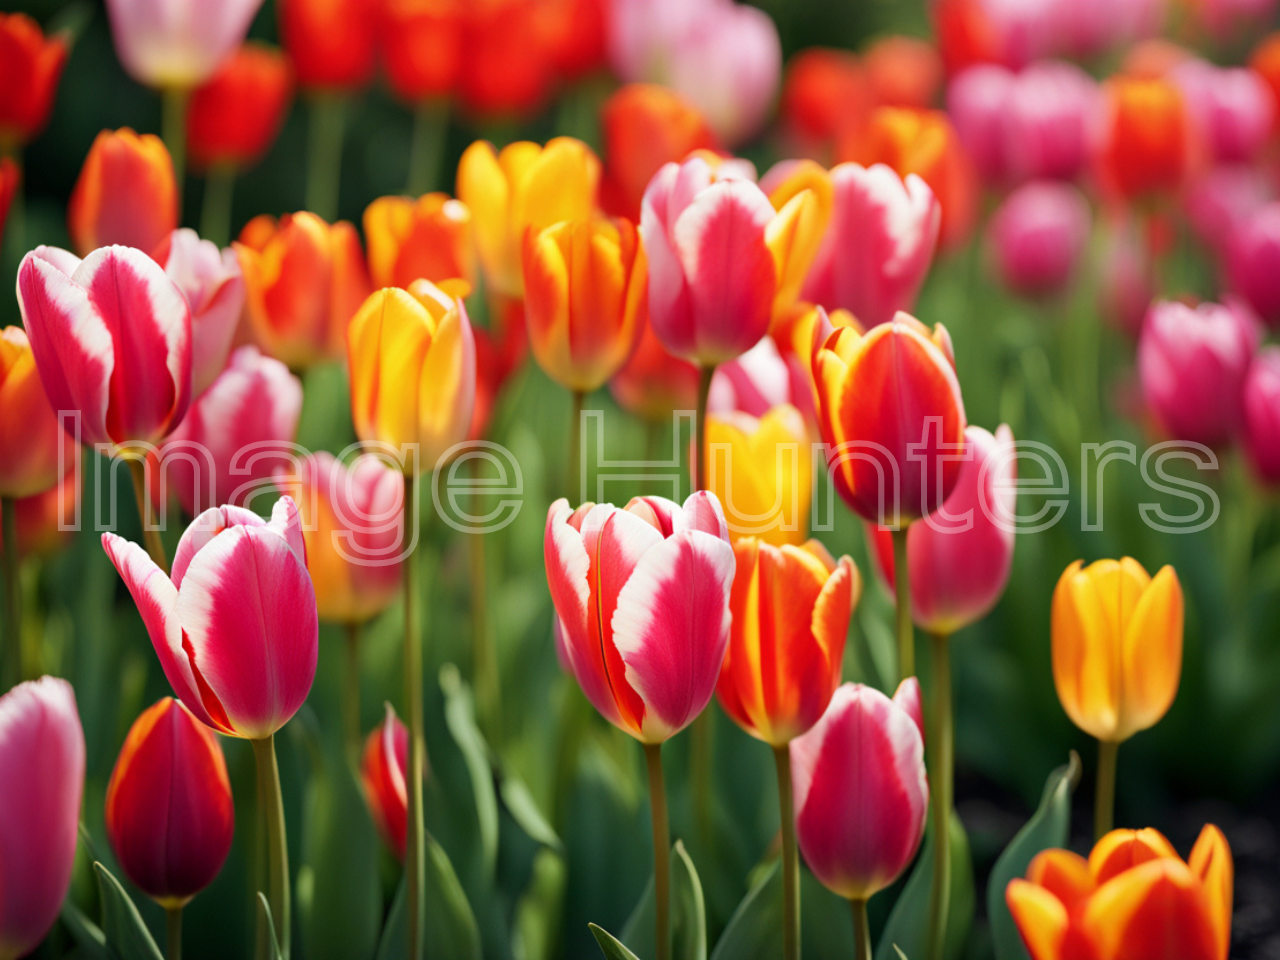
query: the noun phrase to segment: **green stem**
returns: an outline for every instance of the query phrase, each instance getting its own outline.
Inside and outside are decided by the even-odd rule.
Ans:
[[[176,186],[178,215],[178,223],[182,223],[182,215],[185,175],[186,119],[190,96],[190,90],[178,87],[169,87],[162,91],[162,116],[161,120],[162,138],[171,158]]]
[[[581,502],[585,485],[581,476],[582,469],[581,448],[581,424],[585,395],[582,391],[572,391],[571,416],[569,439],[570,448],[569,455],[569,480],[566,493],[572,505]]]
[[[410,196],[417,197],[437,187],[447,135],[449,118],[449,101],[443,98],[434,98],[423,101],[415,110],[409,160],[407,191]]]
[[[896,625],[899,673],[899,680],[915,675],[914,629],[912,620],[908,562],[908,536],[909,524],[901,523],[899,529],[892,531],[896,602]]]
[[[670,960],[671,952],[669,912],[670,908],[670,843],[668,817],[661,754],[661,744],[644,744],[651,806],[655,870],[655,960]]]
[[[182,950],[182,924],[183,906],[166,907],[166,923],[167,943],[166,960],[181,960]]]
[[[160,535],[157,519],[154,515],[151,500],[146,489],[146,460],[139,456],[128,456],[127,461],[131,475],[146,549],[151,558],[162,571],[169,574],[169,567],[163,542]]]
[[[871,960],[872,956],[869,922],[867,912],[867,900],[852,899],[850,903],[853,922],[856,960]]]
[[[694,446],[695,468],[693,472],[695,487],[695,491],[706,490],[706,455],[705,424],[708,399],[715,366],[701,367],[698,391],[695,426]]]
[[[950,855],[950,821],[953,799],[954,755],[952,689],[949,637],[935,634],[930,636],[933,686],[929,768],[931,815],[934,834],[934,857],[928,932],[928,960],[943,960],[949,911],[951,870]]]
[[[778,785],[782,841],[782,867],[784,886],[784,960],[800,960],[800,910],[799,865],[796,839],[789,744],[774,747],[774,751]]]
[[[233,193],[237,172],[235,166],[229,163],[217,163],[210,168],[205,179],[200,225],[200,236],[223,248],[229,243],[231,235]]]
[[[255,755],[257,778],[261,788],[266,818],[269,870],[269,898],[277,942],[284,960],[289,960],[290,952],[291,914],[288,858],[285,817],[273,734],[263,739],[251,741]]]
[[[363,625],[359,621],[346,624],[345,653],[345,668],[342,683],[342,706],[345,747],[348,761],[353,770],[359,770],[362,733],[361,723],[360,644]]]
[[[406,709],[410,728],[410,745],[408,761],[408,809],[405,865],[407,901],[407,927],[406,956],[412,960],[418,959],[423,947],[419,905],[421,901],[424,870],[424,836],[422,774],[424,754],[422,687],[422,644],[420,620],[419,573],[419,550],[414,548],[404,560],[404,660]],[[409,536],[416,514],[415,509],[418,493],[418,478],[416,474],[405,477],[404,502],[404,531]]]
[[[487,567],[485,549],[485,532],[473,531],[469,536],[469,550],[471,589],[474,680],[476,684],[479,714],[486,737],[495,750],[500,747],[502,726],[501,705],[501,682],[493,636],[489,627],[487,605]],[[472,461],[473,467],[479,463],[478,459]]]
[[[1099,839],[1112,830],[1114,821],[1114,806],[1117,768],[1118,742],[1100,740],[1098,750],[1098,766],[1095,801],[1095,839]]]
[[[305,195],[305,208],[331,223],[337,218],[346,112],[346,101],[341,95],[317,95],[309,105],[309,137]]]
[[[4,645],[0,649],[0,692],[7,690],[17,683],[21,676],[21,588],[19,572],[20,566],[18,551],[16,500],[11,497],[2,497],[0,501],[0,521],[3,527],[3,569],[6,610],[6,627]]]

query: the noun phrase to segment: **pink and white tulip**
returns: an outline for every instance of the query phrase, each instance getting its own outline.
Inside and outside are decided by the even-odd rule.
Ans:
[[[1254,166],[1245,164],[1224,164],[1216,167],[1190,185],[1183,198],[1183,208],[1190,225],[1200,240],[1215,253],[1223,257],[1227,256],[1231,239],[1254,212],[1264,207],[1276,198],[1274,184],[1266,173]]]
[[[1280,485],[1280,346],[1270,345],[1259,350],[1251,363],[1244,387],[1244,443],[1247,454],[1258,477],[1265,483],[1272,486]]]
[[[825,714],[811,730],[790,743],[797,840],[807,866],[824,885],[843,898],[865,900],[893,883],[914,857],[923,836],[929,797],[924,761],[924,743],[919,721],[919,696],[914,677],[906,679],[892,700],[872,687],[847,682],[837,689]]]
[[[1015,293],[1034,298],[1054,296],[1066,290],[1075,273],[1089,239],[1090,213],[1088,203],[1078,189],[1069,184],[1050,181],[1034,181],[1017,189],[1006,198],[993,216],[989,230],[996,266],[1002,282]]]
[[[281,728],[304,703],[314,678],[317,660],[318,623],[314,590],[307,570],[300,516],[291,497],[277,501],[270,522],[245,509],[228,506],[205,511],[192,522],[181,538],[174,557],[171,576],[166,576],[141,547],[112,533],[103,533],[103,546],[133,595],[165,674],[177,697],[203,722],[224,734],[262,740]]]
[[[201,240],[193,229],[183,228],[173,232],[154,256],[186,298],[192,319],[192,346],[193,396],[198,397],[225,368],[245,302],[245,286],[236,252],[229,248],[221,250],[211,241]]]
[[[1182,92],[1190,115],[1204,139],[1213,160],[1226,163],[1253,161],[1268,141],[1275,111],[1274,97],[1262,77],[1253,70],[1242,67],[1228,68],[1218,67],[1199,59],[1190,59],[1172,70],[1171,78]]]
[[[116,53],[128,73],[140,83],[155,88],[191,89],[206,82],[242,43],[263,0],[107,0],[107,11]]]
[[[42,245],[25,256],[18,270],[17,297],[41,379],[54,412],[79,411],[81,438],[88,444],[106,444],[117,450],[159,441],[181,423],[191,398],[192,356],[190,311],[182,293],[154,260],[137,249],[116,246],[97,249],[82,261],[67,251]]]
[[[29,954],[41,942],[56,921],[69,887],[75,858],[85,766],[85,743],[71,684],[48,676],[20,684],[0,697],[0,876],[6,880],[0,887],[0,956],[8,960]]]
[[[1244,298],[1263,321],[1273,328],[1280,327],[1280,202],[1273,202],[1255,211],[1237,225],[1229,242],[1226,264],[1228,278],[1232,289]]]
[[[790,404],[800,410],[809,422],[814,419],[813,396],[806,371],[801,365],[789,363],[782,355],[772,337],[765,337],[757,345],[733,360],[718,366],[711,382],[707,407],[709,412],[721,414],[737,411],[757,418],[765,416],[769,410],[782,404]]]
[[[574,511],[563,498],[549,509],[544,544],[547,577],[563,640],[563,654],[586,697],[606,719],[645,744],[662,743],[691,723],[706,706],[714,692],[729,639],[729,596],[736,566],[724,517],[715,495],[703,490],[690,496],[682,506],[661,497],[634,498],[623,510],[609,504],[586,503]]]
[[[802,294],[803,299],[823,305],[828,311],[840,308],[851,311],[865,329],[890,321],[898,311],[912,311],[918,293],[931,264],[941,225],[941,206],[929,186],[913,173],[904,180],[887,165],[877,164],[867,168],[852,162],[834,166],[830,174],[834,190],[834,205],[830,222]]]

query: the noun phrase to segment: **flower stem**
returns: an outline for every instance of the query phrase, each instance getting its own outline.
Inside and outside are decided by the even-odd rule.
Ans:
[[[152,503],[147,491],[145,459],[139,456],[130,456],[127,461],[131,474],[145,545],[150,557],[163,572],[169,574],[169,567],[164,546],[152,508]]]
[[[291,923],[289,874],[285,819],[273,734],[263,739],[252,741],[255,756],[257,777],[261,789],[266,821],[269,868],[269,898],[277,942],[284,960],[289,959]]]
[[[345,643],[345,667],[342,686],[342,706],[345,748],[348,761],[354,771],[359,769],[362,731],[360,717],[361,691],[360,682],[360,646],[362,627],[360,621],[347,624]]]
[[[162,91],[162,116],[161,120],[162,138],[171,158],[176,187],[178,215],[178,223],[182,224],[182,214],[185,174],[186,120],[190,94],[189,89],[178,87],[170,87]]]
[[[569,480],[566,486],[566,494],[572,504],[580,503],[582,497],[584,484],[582,476],[581,441],[581,428],[582,414],[585,396],[581,391],[572,391],[571,418],[569,438],[570,447],[569,454]]]
[[[953,791],[954,763],[952,688],[949,641],[948,636],[935,634],[930,637],[933,681],[932,728],[930,736],[929,770],[931,813],[934,835],[934,859],[930,901],[927,960],[943,960],[949,911],[951,870],[950,825]]]
[[[892,531],[896,600],[896,619],[898,647],[899,680],[915,675],[914,630],[911,614],[911,601],[908,564],[908,536],[909,524],[900,523],[899,529]]]
[[[474,530],[468,536],[468,547],[470,566],[470,587],[472,614],[473,671],[477,694],[477,707],[484,732],[491,746],[496,750],[501,744],[501,683],[494,640],[489,626],[487,604],[487,566],[485,552],[485,534],[483,530]],[[473,473],[478,473],[479,460],[473,459]]]
[[[1114,819],[1114,806],[1118,751],[1119,743],[1099,740],[1098,766],[1095,801],[1095,839],[1099,839],[1112,830]]]
[[[694,447],[694,491],[706,490],[706,457],[705,424],[708,399],[715,366],[704,366],[700,370],[695,426]]]
[[[210,168],[205,178],[200,225],[201,238],[211,241],[221,248],[226,246],[230,240],[232,217],[232,203],[237,172],[235,166],[229,163],[217,163]]]
[[[655,870],[655,960],[670,960],[671,952],[669,911],[670,907],[670,843],[668,817],[661,754],[661,744],[644,744],[650,794]]]
[[[872,955],[869,922],[867,912],[867,900],[851,899],[850,904],[854,928],[855,956],[856,960],[871,960]]]
[[[437,184],[448,130],[449,112],[449,101],[443,98],[431,98],[418,105],[414,115],[407,187],[408,194],[415,198],[435,188]]]
[[[182,925],[183,905],[166,907],[166,923],[167,943],[166,960],[181,960],[182,950]]]
[[[3,528],[3,569],[6,611],[6,627],[3,647],[0,647],[0,693],[17,684],[21,676],[21,588],[19,570],[16,507],[16,499],[3,496],[0,500],[0,522]]]
[[[305,192],[305,204],[307,209],[331,223],[337,218],[345,125],[346,101],[341,96],[329,94],[315,97],[309,107],[308,155]]]
[[[415,545],[404,561],[404,664],[406,692],[406,707],[410,728],[410,745],[408,761],[408,801],[406,853],[405,859],[407,904],[407,924],[406,955],[411,960],[418,958],[422,949],[421,915],[418,906],[421,900],[424,869],[424,837],[422,775],[423,755],[422,659],[419,586],[419,552]],[[419,477],[415,474],[405,477],[404,504],[404,532],[410,537],[415,519]]]
[[[796,840],[789,744],[774,747],[778,786],[782,841],[782,866],[784,890],[784,960],[800,960],[800,909],[799,864]]]

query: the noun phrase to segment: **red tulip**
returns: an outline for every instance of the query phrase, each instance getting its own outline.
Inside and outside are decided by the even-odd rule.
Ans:
[[[52,487],[74,460],[73,442],[56,417],[41,383],[27,333],[21,327],[9,326],[0,331],[0,496],[19,498],[29,497]]]
[[[540,22],[539,0],[467,0],[464,4],[462,47],[458,78],[458,95],[468,111],[485,116],[518,117],[530,114],[542,105],[550,91],[554,75],[554,51]]]
[[[462,59],[462,36],[464,9],[461,0],[385,0],[382,5],[381,44],[389,84],[397,96],[414,103],[433,97],[443,97],[452,93],[456,85]]]
[[[95,140],[85,160],[68,203],[68,229],[76,252],[83,256],[97,248],[113,244],[129,246],[148,252],[154,250],[178,225],[178,190],[169,153],[160,138],[150,134],[139,135],[127,127],[116,131],[102,131]]]
[[[943,79],[943,64],[937,48],[931,43],[904,35],[891,35],[876,41],[867,49],[863,57],[867,80],[872,97],[877,103],[890,106],[924,109],[933,106]]]
[[[331,91],[353,91],[368,86],[376,69],[378,0],[282,0],[277,5],[281,40],[293,65],[299,86],[308,90]]]
[[[474,327],[472,331],[475,343],[476,367],[476,393],[471,427],[468,434],[468,439],[484,439],[499,396],[508,379],[522,364],[527,352],[527,330],[521,301],[502,297],[495,297],[488,328]]]
[[[651,325],[646,322],[635,350],[626,364],[609,382],[610,391],[618,404],[634,416],[656,423],[669,423],[675,410],[694,410],[697,400],[700,373],[695,366],[670,354],[655,335]]]
[[[1250,366],[1244,388],[1244,429],[1245,447],[1257,476],[1268,485],[1280,485],[1280,346],[1266,346],[1256,354]]]
[[[552,62],[561,80],[572,82],[605,66],[607,6],[606,0],[539,0],[538,9],[540,30],[551,53]]]
[[[1192,166],[1192,130],[1183,95],[1176,86],[1165,80],[1115,76],[1104,85],[1107,105],[1098,157],[1099,173],[1105,185],[1120,196],[1129,199],[1153,195],[1160,196],[1172,193],[1182,186]]]
[[[211,79],[193,92],[187,117],[188,145],[193,166],[200,170],[223,164],[243,169],[259,161],[275,140],[287,114],[293,96],[293,75],[289,62],[278,49],[251,42],[245,44],[223,64]]]
[[[47,124],[53,105],[58,84],[68,53],[67,39],[60,34],[46,39],[38,23],[24,13],[0,14],[0,154],[5,154],[20,148],[39,134]]]
[[[361,766],[361,776],[366,802],[381,838],[398,858],[403,860],[406,846],[408,805],[406,775],[408,767],[408,730],[397,716],[392,706],[388,702],[383,723],[368,735],[364,748]]]
[[[3,240],[5,223],[14,197],[21,182],[21,171],[17,163],[11,157],[3,156],[0,160],[0,240]]]
[[[180,907],[215,880],[229,852],[234,834],[234,808],[226,766],[216,734],[199,720],[180,702],[167,696],[143,712],[131,726],[108,783],[105,804],[105,820],[108,839],[123,871],[141,890],[167,908]]]

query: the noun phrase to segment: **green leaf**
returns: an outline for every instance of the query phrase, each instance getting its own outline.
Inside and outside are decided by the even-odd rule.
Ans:
[[[163,960],[162,955],[131,898],[120,883],[101,862],[95,861],[93,866],[98,878],[102,910],[101,928],[109,949],[121,960]]]
[[[423,903],[420,908],[423,919],[419,927],[422,932],[420,955],[458,960],[481,960],[480,936],[474,913],[445,851],[431,835],[427,834],[425,840]],[[386,922],[377,954],[378,960],[406,960],[406,888],[403,880],[398,889]]]
[[[1039,806],[1033,815],[1014,837],[993,866],[987,889],[987,909],[995,956],[999,960],[1029,960],[1029,956],[1006,904],[1005,891],[1011,880],[1024,875],[1035,855],[1045,849],[1065,846],[1069,836],[1072,792],[1080,777],[1081,767],[1078,755],[1072,750],[1068,763],[1054,770],[1047,779]]]
[[[533,840],[555,851],[563,851],[563,845],[557,833],[544,816],[532,794],[524,782],[517,776],[505,771],[500,780],[500,791],[503,804],[521,829]]]
[[[277,940],[273,918],[269,903],[265,895],[260,890],[257,894],[258,906],[264,917],[264,928],[266,932],[270,954],[270,960],[282,960],[282,954]]]
[[[595,938],[607,960],[638,960],[637,956],[619,941],[606,931],[594,923],[587,924]]]
[[[564,896],[568,870],[561,854],[549,848],[542,848],[534,857],[531,880],[517,902],[513,925],[513,955],[524,960],[550,960],[554,957],[559,937],[560,919],[563,915]]]
[[[673,960],[707,960],[705,907],[702,888],[697,872],[682,842],[677,840],[673,847],[674,855],[671,859],[671,912],[672,954]],[[650,882],[623,930],[623,941],[632,947],[640,956],[654,956],[656,952],[654,943],[655,925],[655,896],[653,878]]]
[[[781,860],[777,859],[746,895],[735,910],[711,954],[711,960],[774,960],[783,951],[783,898]]]
[[[907,956],[903,952],[895,943],[894,950],[900,960],[908,960]]]
[[[874,960],[894,960],[896,950],[911,956],[922,957],[927,956],[928,916],[933,867],[933,844],[935,840],[930,829],[926,837],[912,873],[893,908],[877,946]],[[950,821],[951,867],[951,895],[944,955],[949,960],[956,960],[962,953],[974,915],[975,891],[968,839],[961,821],[953,812]]]
[[[444,710],[446,723],[453,738],[462,753],[472,785],[479,825],[482,853],[487,874],[492,877],[496,865],[499,825],[497,798],[487,744],[476,722],[474,700],[469,687],[463,682],[457,669],[453,664],[446,664],[440,669],[439,682],[446,699]]]
[[[110,960],[111,956],[104,932],[73,904],[69,896],[64,902],[60,912],[60,917],[81,953],[93,960]]]

